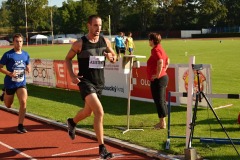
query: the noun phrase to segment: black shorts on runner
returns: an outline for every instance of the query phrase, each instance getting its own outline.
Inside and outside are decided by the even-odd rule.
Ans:
[[[116,52],[117,54],[121,53],[125,53],[126,52],[126,48],[124,47],[119,47],[115,46]]]
[[[14,95],[16,93],[17,89],[22,88],[26,88],[26,86],[20,86],[20,87],[8,89],[5,89],[6,94],[9,95]]]
[[[85,97],[90,94],[92,93],[96,93],[99,99],[101,97],[102,93],[103,87],[99,87],[95,85],[94,85],[91,83],[81,81],[78,85],[79,87],[81,96],[84,101],[85,99]]]

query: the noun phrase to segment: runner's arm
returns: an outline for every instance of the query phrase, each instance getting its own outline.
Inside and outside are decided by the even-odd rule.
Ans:
[[[80,52],[82,47],[82,40],[74,42],[71,48],[68,52],[65,58],[66,66],[70,76],[72,80],[72,82],[76,84],[80,82],[79,78],[82,78],[79,76],[75,75],[74,71],[73,70],[72,60],[76,55],[76,54]]]
[[[106,38],[105,39],[105,40],[107,44],[107,53],[105,53],[106,58],[112,63],[115,63],[116,62],[116,58],[117,58],[115,53],[112,47],[112,45],[110,41]]]

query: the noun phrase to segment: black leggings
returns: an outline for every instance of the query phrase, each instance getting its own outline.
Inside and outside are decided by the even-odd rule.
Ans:
[[[168,84],[168,78],[167,74],[159,79],[154,79],[154,81],[151,81],[150,88],[151,86],[151,91],[154,102],[155,103],[158,115],[159,118],[163,118],[167,116],[168,112],[166,102],[165,100],[166,96],[166,88]]]

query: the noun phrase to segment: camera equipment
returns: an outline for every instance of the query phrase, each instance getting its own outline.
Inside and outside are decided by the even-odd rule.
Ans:
[[[221,125],[222,129],[225,133],[235,150],[239,156],[240,156],[240,155],[233,142],[229,136],[217,115],[203,91],[201,91],[200,86],[200,82],[199,77],[200,71],[198,71],[203,69],[203,65],[201,64],[192,64],[192,69],[196,71],[197,75],[198,89],[196,95],[195,104],[193,112],[192,121],[190,124],[190,134],[188,144],[188,148],[190,148],[190,145],[192,141],[194,131],[194,127],[196,126],[195,120],[196,121],[197,116],[197,112],[198,102],[201,102],[201,95],[205,99],[209,107],[213,113],[217,120],[220,125]]]
[[[203,69],[203,65],[201,64],[192,64],[193,71],[194,70],[202,70]]]

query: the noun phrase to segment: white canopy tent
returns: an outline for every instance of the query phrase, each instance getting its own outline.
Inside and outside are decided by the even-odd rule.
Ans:
[[[37,34],[39,35],[35,35],[30,38],[31,40],[35,40],[36,43],[34,44],[38,44],[39,40],[42,45],[43,40],[47,40],[46,41],[48,45],[48,37],[43,35]]]

